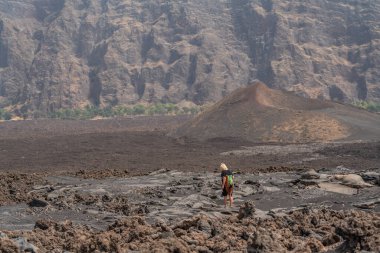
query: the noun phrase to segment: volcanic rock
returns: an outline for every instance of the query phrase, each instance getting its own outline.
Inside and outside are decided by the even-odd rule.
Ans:
[[[363,178],[359,175],[353,174],[349,174],[347,175],[336,175],[335,178],[341,181],[342,184],[349,186],[359,188],[370,187],[374,185],[364,182]]]
[[[17,246],[13,241],[8,238],[0,238],[0,251],[6,253],[17,253],[19,252],[19,248]]]
[[[32,244],[27,241],[27,239],[23,238],[18,238],[14,240],[14,241],[20,252],[25,252],[36,253],[38,252],[38,248]]]
[[[363,209],[372,209],[374,208],[376,204],[380,204],[380,198],[376,198],[378,199],[370,200],[365,202],[357,203],[353,204],[353,206]]]
[[[98,251],[111,252],[123,249],[145,252],[157,252],[157,250],[165,252],[191,252],[198,248],[202,252],[224,252],[232,250],[254,252],[324,252],[328,249],[335,252],[348,252],[361,251],[378,252],[380,248],[379,234],[379,217],[377,213],[364,212],[355,210],[337,211],[326,209],[304,209],[288,212],[283,215],[266,218],[252,216],[239,220],[234,216],[219,218],[212,218],[202,215],[198,215],[187,219],[175,221],[170,225],[160,222],[152,225],[142,217],[130,217],[118,220],[105,230],[93,230],[85,225],[78,225],[68,222],[55,223],[46,230],[37,229],[30,231],[7,231],[8,238],[33,238],[33,242],[40,247],[43,252],[61,252],[66,250],[72,252],[91,252]],[[6,238],[0,238],[0,252],[19,252],[13,241]],[[5,251],[5,249],[17,249],[12,251]]]
[[[240,207],[239,211],[238,218],[241,219],[245,218],[250,217],[255,213],[255,206],[253,202],[251,201],[247,201]]]
[[[376,172],[364,172],[366,173],[362,173],[361,176],[363,179],[364,180],[380,186],[380,173]]]
[[[304,179],[319,179],[320,177],[320,175],[313,169],[311,169],[302,174],[301,178]]]
[[[34,229],[35,227],[35,229],[38,228],[44,230],[46,230],[54,224],[52,221],[43,219],[44,220],[40,220],[36,221]]]
[[[34,199],[27,204],[31,207],[45,207],[49,205],[49,203],[47,201],[39,199]]]
[[[196,208],[199,208],[203,206],[215,206],[216,204],[208,198],[204,196],[197,194],[192,194],[188,196],[183,198],[173,203],[173,206],[184,206]]]

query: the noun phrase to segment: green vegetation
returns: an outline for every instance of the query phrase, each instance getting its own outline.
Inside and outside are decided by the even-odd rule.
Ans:
[[[352,104],[357,107],[363,109],[367,110],[371,112],[380,112],[380,103],[376,103],[371,101],[357,100],[359,101],[354,101]]]
[[[189,108],[185,107],[179,108],[177,105],[169,103],[165,104],[161,103],[149,105],[144,105],[140,104],[132,106],[121,106],[109,107],[101,108],[93,106],[87,106],[82,109],[61,109],[51,113],[44,117],[50,118],[63,119],[82,119],[82,120],[95,118],[96,117],[104,117],[106,118],[122,116],[141,115],[172,115],[195,114],[201,111],[201,107],[200,106]],[[44,116],[35,113],[32,118],[41,118]]]
[[[130,106],[126,106],[120,105],[120,106],[100,108],[100,107],[89,105],[81,109],[78,108],[74,109],[60,109],[53,112],[48,113],[41,111],[34,111],[29,114],[24,115],[25,118],[31,118],[35,119],[42,118],[65,119],[76,120],[85,120],[92,119],[96,117],[101,117],[106,118],[127,116],[146,115],[173,115],[196,114],[202,110],[202,106],[186,107],[180,107],[174,104],[168,103],[158,103],[146,105],[140,104]],[[0,109],[0,120],[9,120],[12,118],[12,114],[4,109]]]
[[[5,110],[0,108],[0,120],[10,120],[12,117],[11,113],[9,113],[9,112]]]

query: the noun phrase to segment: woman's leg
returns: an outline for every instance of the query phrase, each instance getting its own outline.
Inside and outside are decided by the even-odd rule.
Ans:
[[[227,200],[228,192],[225,186],[222,191],[222,194],[224,198],[224,204],[226,208],[227,206]]]
[[[233,195],[232,197],[233,193],[233,188],[231,188],[228,195],[229,195],[230,207],[232,207],[233,203]]]

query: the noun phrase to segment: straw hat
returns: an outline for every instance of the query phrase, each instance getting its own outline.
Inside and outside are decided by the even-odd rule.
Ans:
[[[228,167],[223,163],[221,163],[220,168],[221,172],[222,171],[228,170]]]

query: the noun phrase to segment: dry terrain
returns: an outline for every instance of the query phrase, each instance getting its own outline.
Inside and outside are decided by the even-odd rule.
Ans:
[[[247,87],[238,89],[194,118],[173,131],[171,136],[184,136],[204,140],[215,138],[234,137],[255,142],[292,143],[327,142],[336,141],[371,141],[380,140],[380,115],[355,108],[350,106],[323,100],[306,98],[298,96],[293,93],[268,88],[265,84],[257,81]]]
[[[224,252],[235,250],[254,252],[378,252],[380,248],[379,198],[380,192],[380,142],[341,142],[298,144],[272,143],[255,143],[235,138],[218,138],[201,141],[184,137],[176,138],[165,135],[190,117],[160,116],[87,121],[63,121],[49,120],[0,123],[0,174],[0,252],[63,252],[128,252],[133,251],[152,252]],[[235,205],[231,208],[224,208],[220,192],[218,166],[222,161],[239,173],[235,175]]]

